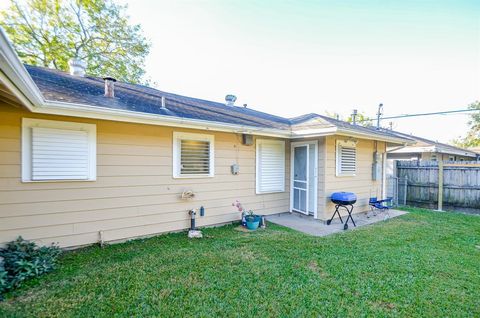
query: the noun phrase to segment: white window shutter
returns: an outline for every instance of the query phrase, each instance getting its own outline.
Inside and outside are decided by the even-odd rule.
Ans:
[[[257,140],[257,158],[256,162],[257,164],[256,192],[260,193],[281,192],[285,191],[285,142],[278,140]]]
[[[31,151],[31,170],[32,180],[48,180],[89,179],[89,137],[87,131],[77,130],[70,130],[36,127],[31,127],[32,136]]]
[[[214,135],[199,134],[193,133],[173,132],[173,178],[191,178],[214,177]]]
[[[356,145],[354,142],[338,141],[337,144],[337,175],[342,176],[340,175],[352,176],[356,174]]]

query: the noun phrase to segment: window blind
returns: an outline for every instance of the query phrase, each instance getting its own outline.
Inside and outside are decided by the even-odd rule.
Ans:
[[[181,139],[180,142],[180,173],[183,175],[210,175],[210,141],[189,140]]]

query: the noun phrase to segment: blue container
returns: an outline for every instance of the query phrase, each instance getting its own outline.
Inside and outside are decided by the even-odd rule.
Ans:
[[[350,192],[336,192],[331,194],[331,201],[336,204],[345,204],[343,205],[354,204],[357,200],[357,198],[355,194]]]
[[[247,229],[251,230],[255,230],[259,227],[260,219],[261,221],[261,216],[257,215],[252,216],[247,216],[246,219],[246,225]]]

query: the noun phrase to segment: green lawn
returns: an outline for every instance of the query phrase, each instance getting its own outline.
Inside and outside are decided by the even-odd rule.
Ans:
[[[57,271],[30,282],[20,289],[9,294],[4,302],[0,303],[0,317],[152,317],[180,317],[184,316],[209,317],[337,317],[345,316],[472,317],[480,317],[480,217],[460,214],[432,212],[410,208],[411,213],[383,223],[322,238],[311,237],[279,226],[271,225],[265,230],[248,233],[238,232],[233,225],[203,230],[207,238],[200,240],[188,240],[184,232],[100,248],[96,247],[86,248],[65,254]]]

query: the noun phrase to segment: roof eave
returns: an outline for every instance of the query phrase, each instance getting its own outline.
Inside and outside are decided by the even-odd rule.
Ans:
[[[338,128],[334,126],[331,127],[314,129],[310,129],[293,131],[291,133],[291,138],[294,139],[303,138],[320,137],[324,136],[333,135],[338,131]]]
[[[19,58],[3,29],[0,26],[0,64],[2,64],[2,68],[0,74],[0,79],[16,96],[29,110],[33,109],[34,105],[42,105],[45,101],[42,94]]]
[[[166,126],[196,129],[218,131],[251,134],[274,137],[289,138],[291,134],[290,130],[286,130],[234,124],[178,117],[147,113],[136,112],[127,110],[111,109],[103,107],[54,101],[47,101],[44,106],[34,108],[33,112],[45,114],[59,115],[92,118],[96,119],[129,122],[144,124]]]
[[[472,157],[476,157],[479,155],[474,152],[469,151],[465,150],[449,148],[440,146],[435,146],[435,152],[446,154],[450,154],[464,156]]]
[[[412,140],[384,135],[372,134],[370,134],[366,132],[365,133],[353,130],[342,128],[338,128],[337,133],[339,135],[351,136],[365,139],[383,141],[388,142],[393,144],[404,145],[408,145],[416,143]]]

